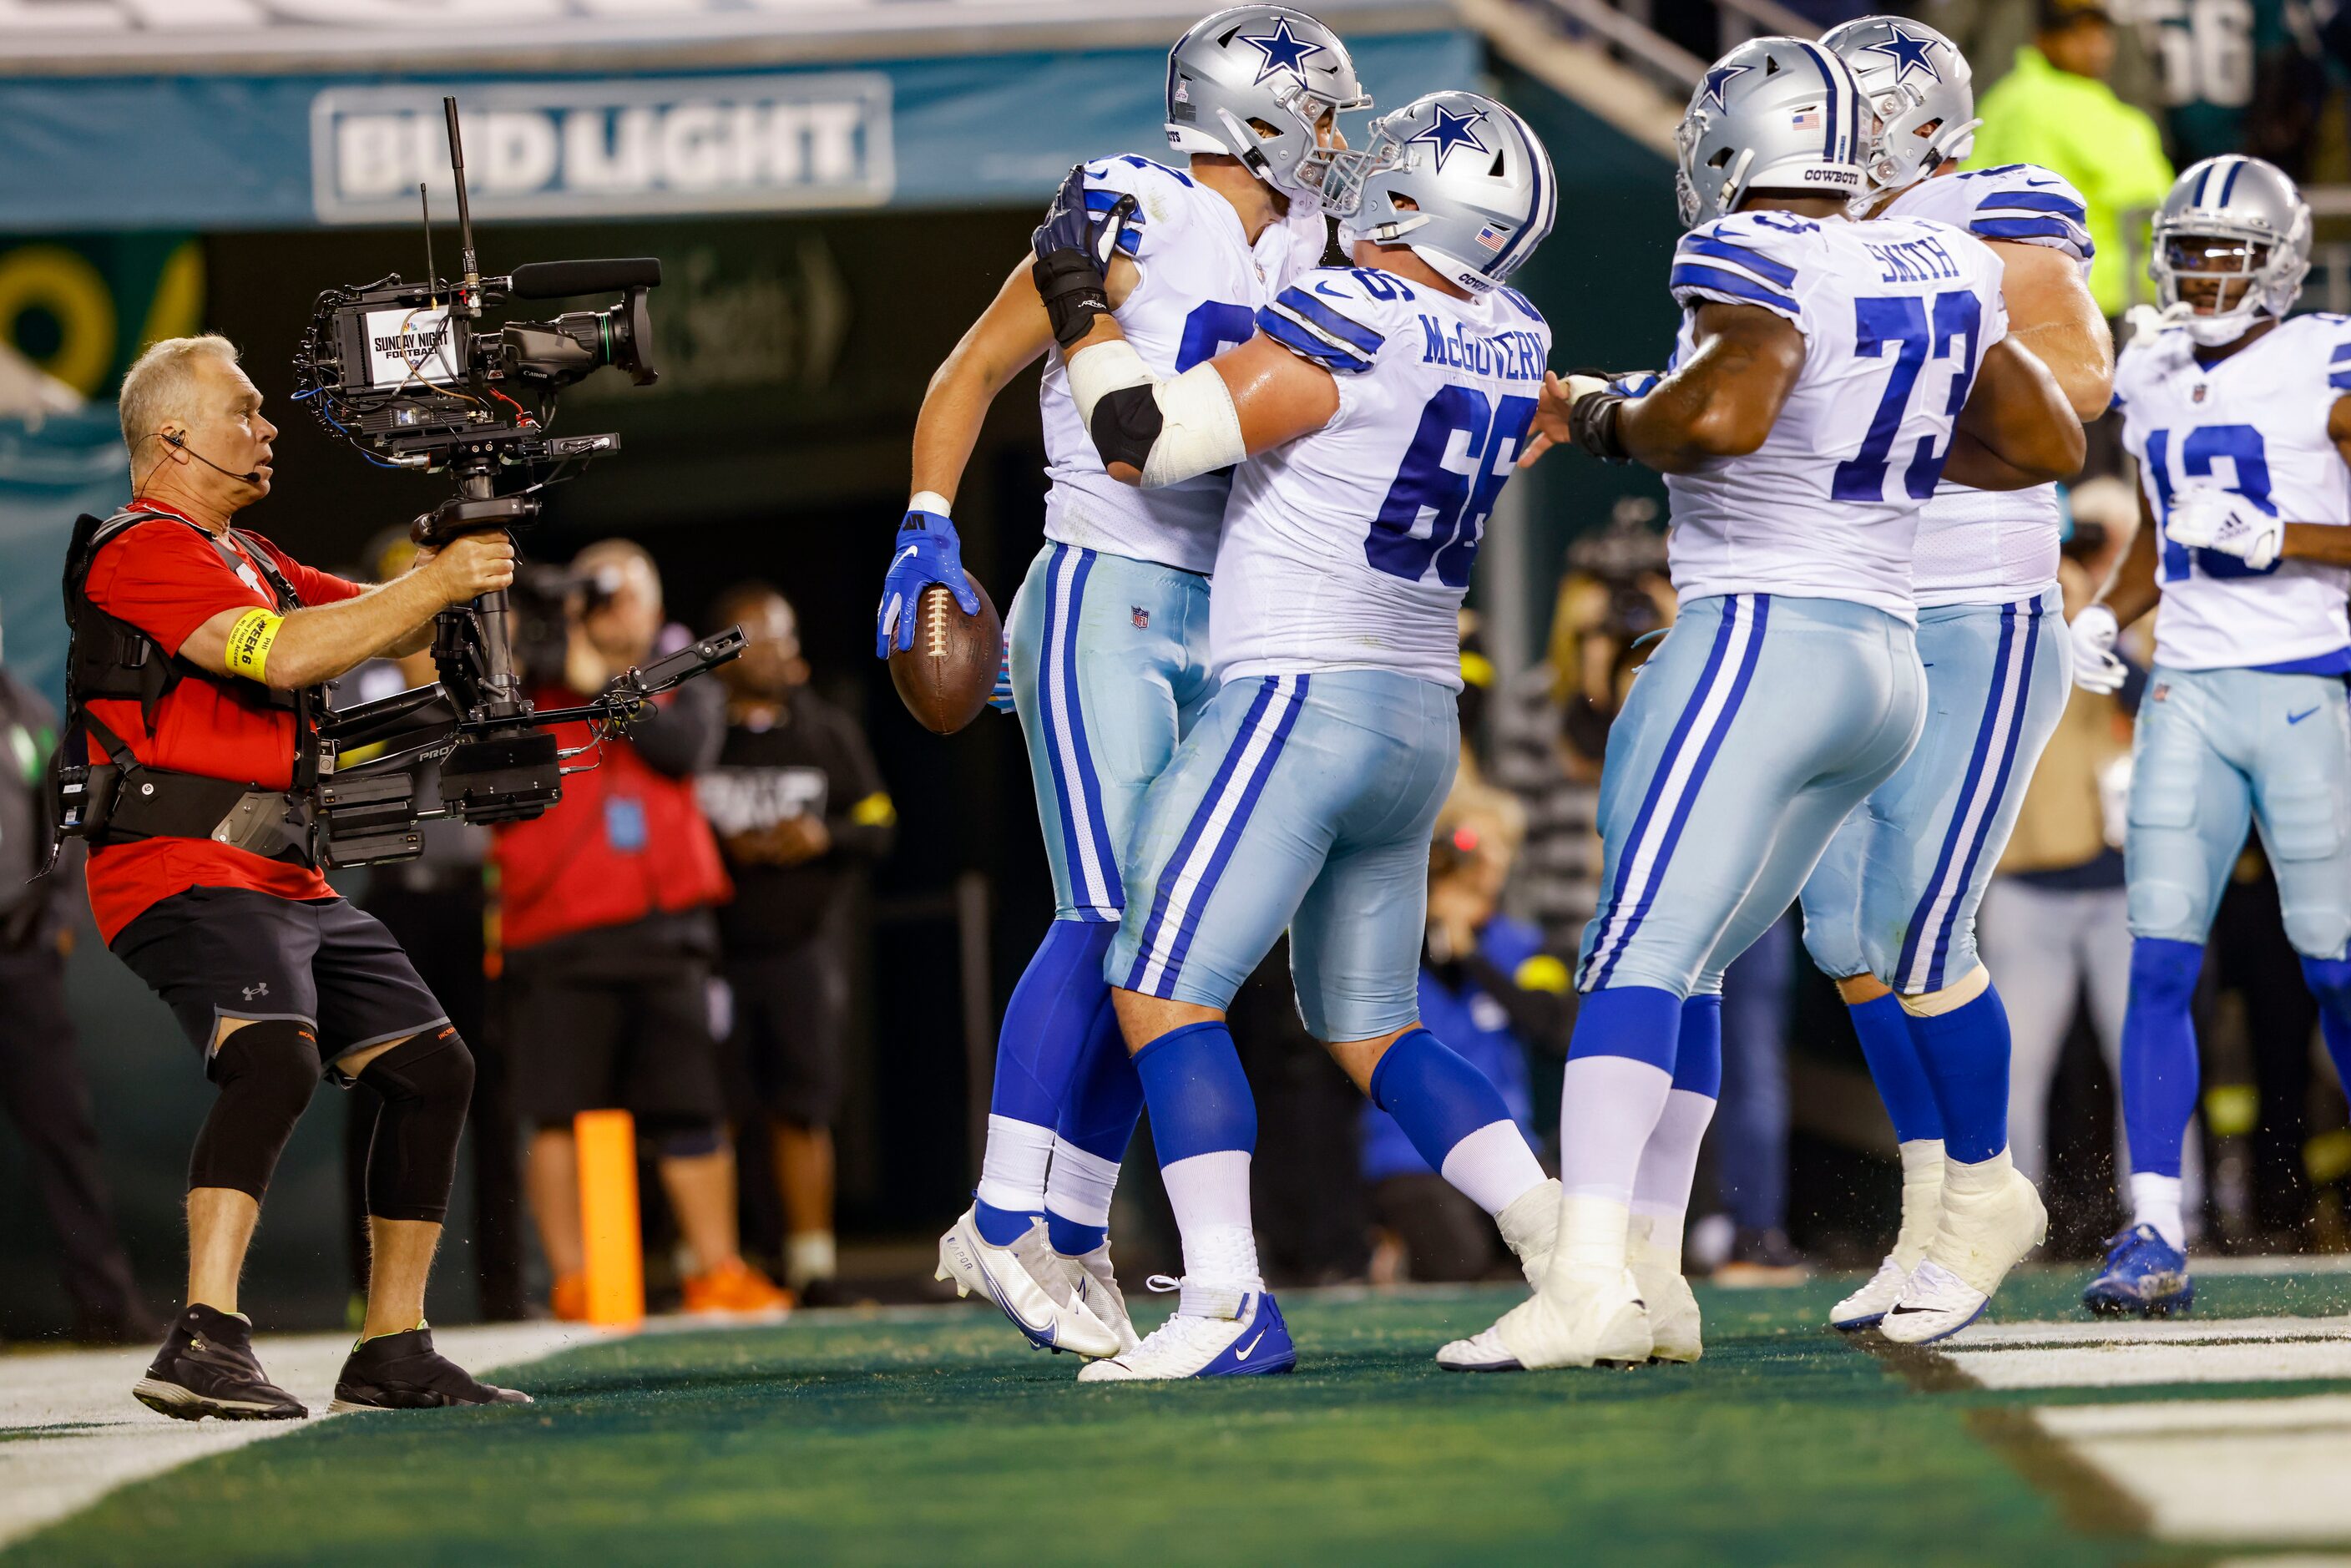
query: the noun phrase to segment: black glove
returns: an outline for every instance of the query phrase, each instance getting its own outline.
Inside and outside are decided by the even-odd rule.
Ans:
[[[1031,275],[1048,313],[1057,342],[1066,350],[1086,335],[1098,316],[1110,312],[1105,274],[1119,240],[1139,206],[1133,194],[1122,194],[1098,215],[1088,204],[1083,165],[1074,166],[1060,188],[1044,221],[1031,236],[1036,257]]]

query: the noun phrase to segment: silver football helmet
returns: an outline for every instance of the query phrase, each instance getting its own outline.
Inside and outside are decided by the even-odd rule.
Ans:
[[[1682,222],[1691,227],[1735,211],[1747,193],[1761,188],[1853,200],[1865,191],[1872,113],[1851,68],[1836,55],[1816,44],[1789,37],[1767,37],[1743,43],[1708,68],[1694,92],[1677,134],[1677,191]]]
[[[1234,157],[1273,189],[1311,205],[1319,201],[1332,151],[1319,145],[1317,128],[1328,114],[1370,109],[1372,100],[1362,92],[1351,55],[1334,32],[1301,10],[1280,5],[1247,5],[1215,13],[1193,26],[1168,52],[1165,130],[1172,151]]]
[[[1359,241],[1405,246],[1444,277],[1475,294],[1493,288],[1523,264],[1551,230],[1555,214],[1557,183],[1546,151],[1529,126],[1504,105],[1478,94],[1455,90],[1429,94],[1374,121],[1364,147],[1343,152],[1334,159],[1326,185],[1326,206],[1338,216],[1340,244],[1350,250]]]
[[[2274,166],[2259,159],[2231,154],[2204,160],[2181,173],[2154,215],[2151,271],[2167,323],[2182,325],[2198,344],[2216,347],[2237,340],[2262,312],[2281,319],[2292,309],[2310,265],[2312,214],[2291,179]],[[2210,308],[2183,296],[2182,284],[2210,282]]]
[[[1867,172],[1878,192],[1898,191],[1966,158],[1973,148],[1973,131],[1982,122],[1975,115],[1970,66],[1956,45],[1947,37],[1922,23],[1884,16],[1861,18],[1833,28],[1819,39],[1820,46],[1837,55],[1851,68],[1880,124],[1868,148]]]

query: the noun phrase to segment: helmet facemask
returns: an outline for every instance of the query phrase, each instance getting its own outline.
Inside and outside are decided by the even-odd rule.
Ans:
[[[2282,318],[2290,308],[2301,278],[2283,279],[2273,261],[2278,247],[2249,232],[2205,228],[2158,233],[2151,269],[2167,321],[2185,328],[2192,340],[2203,347],[2221,347],[2241,338],[2262,314]]]

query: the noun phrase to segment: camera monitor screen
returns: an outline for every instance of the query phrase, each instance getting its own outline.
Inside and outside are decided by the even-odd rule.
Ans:
[[[453,381],[461,375],[455,359],[446,308],[394,307],[365,312],[364,331],[368,370],[367,384],[371,388],[392,389],[406,384]]]

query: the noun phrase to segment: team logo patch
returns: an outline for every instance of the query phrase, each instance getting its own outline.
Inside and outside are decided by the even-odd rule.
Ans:
[[[1716,67],[1707,73],[1699,98],[1700,104],[1710,102],[1717,110],[1727,109],[1724,98],[1725,89],[1736,77],[1751,71],[1754,68],[1743,65]]]
[[[1455,114],[1440,104],[1433,106],[1434,121],[1429,127],[1410,139],[1406,145],[1427,143],[1435,147],[1434,162],[1436,171],[1441,172],[1447,156],[1457,148],[1466,147],[1482,154],[1493,152],[1477,136],[1474,127],[1487,118],[1483,110],[1475,110],[1468,114]]]
[[[1865,46],[1867,50],[1886,56],[1896,68],[1896,86],[1902,85],[1915,69],[1931,80],[1938,83],[1943,79],[1931,57],[1932,41],[1909,36],[1898,24],[1891,26],[1887,42]]]
[[[1291,35],[1287,18],[1281,18],[1272,35],[1259,37],[1243,36],[1237,41],[1248,44],[1258,49],[1263,57],[1254,82],[1261,83],[1276,74],[1288,74],[1303,85],[1305,63],[1312,57],[1329,51],[1322,46]]]
[[[1131,606],[1132,623],[1137,629],[1148,629],[1150,625],[1150,613],[1145,608],[1139,606]]]
[[[2208,393],[2207,384],[2199,382],[2193,387],[2191,393],[2191,401],[2196,403],[2200,404],[2206,401]]]

